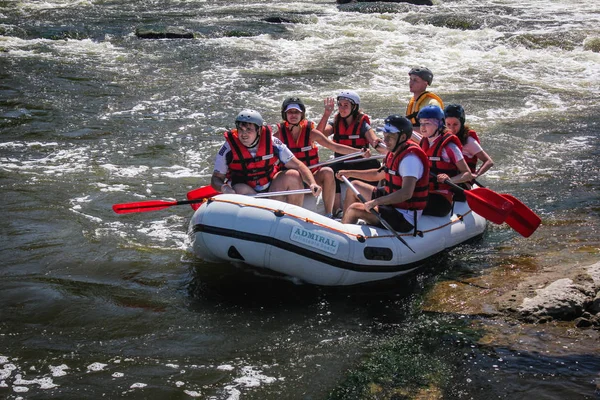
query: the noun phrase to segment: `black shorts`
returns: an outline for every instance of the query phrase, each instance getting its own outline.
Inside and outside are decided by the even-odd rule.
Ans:
[[[442,216],[446,216],[451,212],[452,208],[452,203],[447,200],[444,196],[434,193],[430,193],[428,196],[427,205],[423,211],[423,215]]]
[[[376,159],[353,163],[347,163],[341,162],[335,163],[329,166],[333,170],[335,175],[339,170],[362,170],[377,169],[381,167],[381,162]],[[341,193],[341,181],[336,178],[336,193]],[[378,185],[378,181],[363,181],[374,186]],[[349,178],[350,182],[356,179],[354,178]]]
[[[466,200],[466,196],[463,190],[453,189],[452,190],[454,194],[453,199],[453,201],[457,202],[465,202]],[[466,190],[467,190],[471,189],[470,185],[464,184],[466,183],[460,183],[457,185]]]
[[[395,207],[388,205],[379,205],[378,207],[380,215],[393,229],[399,232],[408,232],[413,230],[414,228],[413,224],[409,223],[404,216]],[[371,199],[375,199],[382,196],[386,194],[385,189],[380,187],[381,188],[375,188],[372,193]],[[377,226],[385,228],[380,221]]]

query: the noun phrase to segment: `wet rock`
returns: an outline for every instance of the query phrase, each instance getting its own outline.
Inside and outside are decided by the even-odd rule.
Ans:
[[[440,282],[428,293],[422,306],[423,311],[488,316],[508,315],[518,320],[539,324],[549,323],[556,320],[563,321],[573,321],[577,318],[583,318],[590,322],[595,329],[600,328],[600,262],[586,266],[567,264],[551,265],[539,268],[535,265],[528,269],[526,262],[522,261],[517,269],[512,265],[490,270],[489,274],[458,280]],[[580,325],[587,323],[581,320]]]
[[[238,30],[229,30],[222,33],[223,37],[249,37],[256,36],[256,34],[250,32]]]
[[[467,16],[461,15],[451,14],[453,15],[433,15],[428,17],[427,22],[435,26],[441,27],[445,27],[450,29],[467,30],[476,30],[481,29],[483,25],[481,22]]]
[[[69,30],[65,30],[63,31],[55,32],[47,37],[49,38],[47,39],[54,40],[81,40],[88,39],[89,37],[87,33],[78,31]]]
[[[588,319],[582,317],[578,317],[580,318],[575,319],[575,326],[579,328],[587,328],[592,326],[592,322]]]
[[[599,294],[598,292],[588,308],[588,310],[594,314],[599,314],[600,312],[600,291]]]
[[[426,5],[430,6],[434,3],[430,0],[337,0],[336,2],[339,4],[345,4],[357,2],[362,3],[377,2],[400,3],[407,3],[415,5]]]
[[[524,282],[519,291],[526,295],[515,302],[509,302],[505,297],[500,308],[510,313],[516,312],[518,318],[534,323],[544,323],[554,320],[570,321],[575,320],[576,326],[584,327],[595,325],[600,309],[600,262],[590,266],[569,268],[555,267],[556,271],[548,274],[544,273],[532,277]],[[555,273],[562,270],[563,277],[559,278]]]
[[[577,37],[573,34],[566,32],[564,34],[548,33],[531,33],[517,34],[507,39],[508,42],[514,45],[523,46],[529,49],[544,49],[556,47],[567,51],[571,51],[581,44],[581,38]]]
[[[600,262],[598,262],[585,268],[586,273],[589,275],[593,282],[593,285],[596,290],[596,291],[600,291]]]
[[[536,295],[531,298],[525,298],[521,306],[517,308],[522,317],[531,322],[537,322],[542,318],[550,317],[559,320],[572,320],[582,315],[585,303],[588,299],[585,288],[577,284],[572,279],[564,278],[553,282],[544,288],[536,290]]]
[[[284,23],[299,24],[303,24],[310,23],[314,20],[310,16],[300,15],[273,15],[263,19],[265,22],[282,24]]]
[[[23,28],[12,25],[0,25],[0,36],[12,36],[17,37],[22,39],[26,39],[28,37],[28,33]]]
[[[585,40],[583,45],[585,50],[588,50],[593,52],[600,53],[600,37],[593,37]]]
[[[595,293],[592,298],[587,308],[587,310],[593,314],[600,314],[600,262],[587,267],[586,270],[587,274],[590,276],[593,282],[593,286]]]
[[[136,36],[143,39],[194,39],[194,33],[178,27],[155,28],[147,27],[138,27],[135,32]]]
[[[270,16],[272,17],[268,17],[264,18],[264,21],[271,23],[292,23],[296,22],[292,20],[284,17],[276,16]]]

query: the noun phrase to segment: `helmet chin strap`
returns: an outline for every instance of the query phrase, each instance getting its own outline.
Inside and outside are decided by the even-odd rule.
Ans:
[[[441,136],[443,134],[443,130],[445,126],[443,125],[445,124],[442,123],[438,124],[438,127],[433,137]]]
[[[294,124],[290,123],[286,118],[286,121],[289,127],[292,129],[295,127],[299,127],[300,123],[302,120],[296,124]]]
[[[260,137],[260,129],[257,125],[257,135],[254,141],[249,145],[243,145],[248,148],[252,148],[256,146],[258,144]]]
[[[395,153],[398,149],[399,148],[409,140],[409,136],[407,139],[401,142],[398,141],[394,147],[391,151],[393,152],[391,153]],[[398,136],[399,138],[401,134],[399,132]]]
[[[359,106],[355,104],[352,107],[351,111],[348,116],[344,117],[342,117],[344,120],[346,124],[348,124],[348,120],[357,116],[358,114],[358,110]]]
[[[257,136],[253,143],[245,147],[249,148],[252,148],[256,146],[257,145],[260,138],[260,135],[257,135]]]

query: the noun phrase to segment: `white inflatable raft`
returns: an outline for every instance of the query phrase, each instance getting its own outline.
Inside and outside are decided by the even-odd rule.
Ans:
[[[411,252],[396,236],[384,229],[366,225],[343,224],[301,207],[270,199],[263,199],[233,194],[223,194],[212,198],[198,208],[190,221],[189,234],[192,241],[192,251],[199,257],[210,262],[222,262],[243,263],[259,270],[266,269],[286,275],[302,282],[324,286],[349,285],[392,278],[406,273],[416,268],[427,258],[482,234],[486,227],[486,220],[470,210],[467,203],[456,202],[453,215],[445,217],[424,216],[420,219],[418,228],[422,235],[402,234],[403,238],[416,253]]]

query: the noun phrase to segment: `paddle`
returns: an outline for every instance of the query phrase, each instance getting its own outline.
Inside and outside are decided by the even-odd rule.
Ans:
[[[541,223],[541,218],[527,206],[515,197],[509,194],[500,194],[505,198],[513,203],[513,208],[511,212],[508,216],[505,221],[509,226],[524,237],[528,237],[532,235]],[[480,187],[484,188],[486,187],[475,180],[475,183]]]
[[[374,215],[375,215],[384,227],[391,232],[410,250],[414,253],[415,252],[408,244],[389,224],[389,223],[382,218],[379,212],[378,212],[373,208],[369,211]],[[352,184],[345,176],[341,176],[344,182],[354,193],[357,197],[364,205],[367,201],[364,197]]]
[[[209,184],[208,186],[204,186],[193,190],[187,193],[187,198],[188,200],[192,200],[208,198],[212,197],[220,193],[211,186]]]
[[[363,155],[365,151],[360,151],[356,152],[334,158],[314,165],[309,166],[309,169],[312,169],[331,164],[341,161],[348,160],[348,159]],[[365,158],[366,161],[370,158]]]
[[[217,191],[209,185],[192,190],[187,193],[187,199],[192,200],[209,198],[221,193]],[[335,163],[341,161],[360,156],[365,153],[362,150],[360,151],[342,156],[310,166],[309,165],[309,169],[313,169],[319,167]],[[195,209],[197,208],[191,207]]]
[[[382,159],[386,157],[387,156],[383,154],[379,154],[379,155],[372,156],[368,158],[355,159],[349,160],[344,161],[344,164],[358,163],[366,161],[373,160]]]
[[[469,206],[472,210],[486,219],[496,224],[503,224],[511,212],[514,205],[512,202],[499,194],[486,188],[476,188],[469,190],[467,190],[455,184],[448,179],[443,182],[450,186],[465,193],[466,199]],[[436,177],[436,173],[430,172],[431,176]]]
[[[188,200],[174,201],[154,200],[130,203],[116,204],[112,207],[115,213],[120,214],[155,211],[163,209],[168,207],[181,205],[201,203],[206,199],[206,197],[202,198]],[[249,196],[252,197],[261,198],[264,197],[271,197],[295,194],[300,194],[311,193],[312,189],[303,189],[284,191],[260,193]]]
[[[527,238],[532,235],[541,223],[541,218],[519,200],[510,194],[502,194],[502,196],[514,204],[513,210],[508,216],[505,222],[518,233]]]

